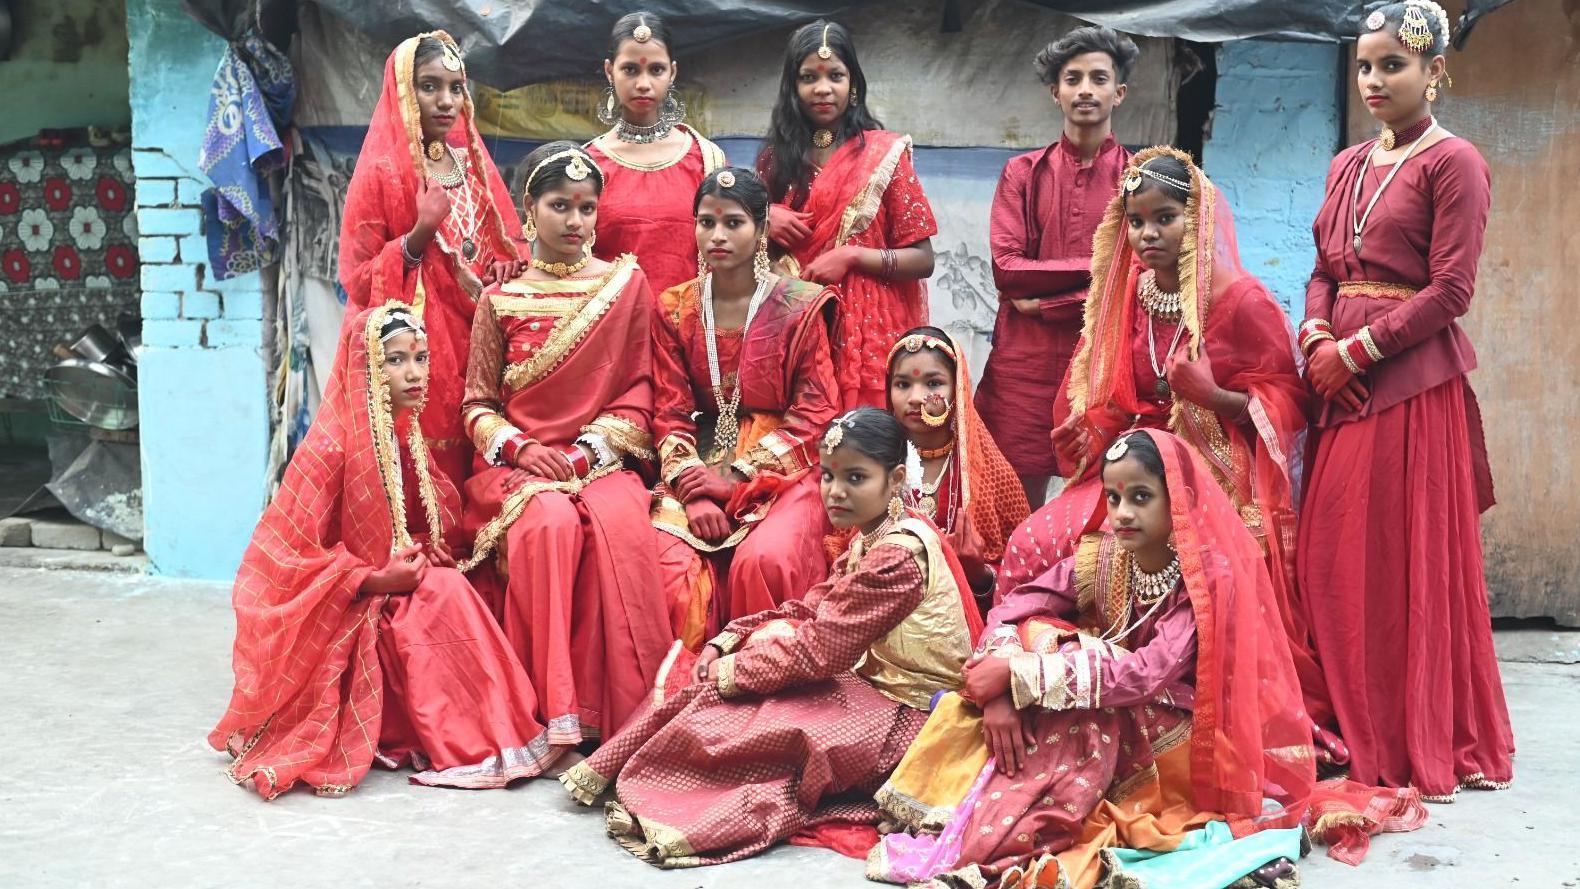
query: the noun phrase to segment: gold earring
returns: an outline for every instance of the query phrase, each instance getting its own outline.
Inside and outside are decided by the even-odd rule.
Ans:
[[[888,518],[892,521],[899,521],[902,517],[904,513],[904,504],[899,494],[895,493],[889,502],[887,512]]]
[[[538,236],[538,232],[535,221],[535,217],[530,213],[526,216],[526,221],[522,228],[522,235],[524,239],[530,242],[535,241]]]
[[[753,275],[755,280],[760,283],[768,280],[772,273],[768,254],[766,233],[760,237],[753,261]]]
[[[710,270],[704,258],[703,254],[699,251],[697,258],[697,265],[698,273],[697,277],[699,282],[703,280]]]
[[[1437,102],[1439,93],[1436,81],[1432,81],[1428,86],[1425,93],[1426,100],[1430,103]]]
[[[859,95],[857,90],[853,87],[850,91],[848,105],[853,107],[859,103]]]

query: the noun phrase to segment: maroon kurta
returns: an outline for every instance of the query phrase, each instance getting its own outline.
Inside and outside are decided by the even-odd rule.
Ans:
[[[1299,586],[1340,728],[1352,754],[1352,778],[1367,784],[1414,785],[1427,795],[1447,796],[1460,787],[1496,787],[1512,778],[1513,740],[1492,643],[1480,539],[1479,512],[1492,502],[1476,402],[1464,374],[1475,366],[1474,352],[1455,320],[1469,308],[1490,200],[1488,167],[1469,141],[1451,138],[1422,149],[1407,161],[1377,204],[1365,226],[1360,256],[1351,243],[1356,176],[1364,176],[1360,205],[1368,203],[1390,168],[1368,163],[1371,141],[1340,153],[1330,169],[1327,196],[1314,226],[1318,256],[1307,294],[1307,318],[1328,318],[1340,339],[1368,324],[1383,358],[1362,377],[1371,393],[1358,413],[1327,403],[1320,410],[1297,549]],[[1363,282],[1416,289],[1409,299],[1340,294],[1341,285]]]
[[[1046,148],[1014,157],[1006,164],[991,207],[990,236],[994,276],[1000,299],[991,352],[977,396],[980,415],[1018,474],[1057,475],[1050,437],[1054,402],[1079,338],[1090,273],[1093,237],[1131,154],[1110,135],[1090,165],[1083,165],[1075,147],[1064,138]],[[1041,317],[1022,315],[1009,300],[1039,297]]]

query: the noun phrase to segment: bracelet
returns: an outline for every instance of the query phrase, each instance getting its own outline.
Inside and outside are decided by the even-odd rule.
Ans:
[[[579,478],[587,476],[591,469],[591,464],[587,454],[573,444],[563,452],[572,469],[574,475]]]
[[[519,453],[528,446],[538,442],[524,433],[517,432],[505,441],[500,450],[500,455],[506,466],[514,466]]]
[[[1361,344],[1372,363],[1380,362],[1385,357],[1372,338],[1368,325],[1361,328],[1356,334],[1356,338]]]
[[[1302,354],[1309,359],[1317,344],[1324,341],[1336,341],[1336,338],[1328,331],[1319,330],[1306,335],[1301,341],[1300,346]]]
[[[1302,323],[1299,333],[1300,347],[1303,354],[1309,358],[1310,353],[1316,344],[1325,340],[1334,340],[1330,322],[1321,318],[1311,318]]]
[[[422,259],[420,256],[414,256],[410,253],[408,244],[409,240],[409,234],[401,236],[400,243],[400,250],[403,260],[407,267],[414,268],[421,265]]]
[[[897,269],[897,256],[895,250],[888,248],[882,248],[880,251],[880,258],[881,264],[880,277],[886,280],[892,279]]]
[[[1353,375],[1358,376],[1362,375],[1363,371],[1361,367],[1356,363],[1355,359],[1350,350],[1350,346],[1355,343],[1354,337],[1349,337],[1341,341],[1338,341],[1338,353],[1341,360],[1346,367]]]

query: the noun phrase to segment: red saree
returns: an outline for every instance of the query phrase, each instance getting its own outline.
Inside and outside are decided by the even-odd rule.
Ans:
[[[970,599],[935,530],[919,519],[906,519],[864,552],[858,544],[820,585],[774,609],[734,621],[712,642],[722,650],[716,684],[689,683],[682,677],[695,659],[680,656],[642,711],[613,740],[560,778],[575,799],[590,806],[613,782],[619,800],[607,808],[608,832],[629,852],[659,867],[676,868],[721,863],[754,855],[808,825],[833,818],[875,820],[876,812],[866,800],[898,761],[925,719],[925,709],[935,692],[955,687],[972,639]]]
[[[693,204],[698,186],[707,175],[727,164],[723,150],[688,126],[677,127],[691,138],[686,150],[670,161],[653,165],[632,164],[604,150],[597,139],[584,146],[606,177],[599,201],[595,255],[610,262],[627,253],[635,255],[656,294],[694,278],[697,272]]]
[[[448,139],[464,159],[467,180],[451,193],[452,212],[415,267],[408,266],[402,255],[402,238],[415,225],[418,184],[426,175],[417,102],[413,89],[413,59],[418,41],[426,35],[454,43],[442,30],[404,40],[386,61],[383,87],[348,189],[340,235],[338,269],[348,297],[347,316],[391,300],[407,302],[422,316],[430,339],[431,365],[430,398],[423,413],[431,450],[443,474],[459,488],[471,469],[471,447],[462,430],[460,409],[475,296],[470,291],[493,260],[518,258],[512,238],[519,225],[512,198],[477,133],[469,94]],[[478,253],[470,263],[461,256],[461,234],[474,226]],[[461,218],[467,206],[473,209],[472,219]]]
[[[831,531],[820,497],[815,443],[839,411],[828,334],[834,294],[830,288],[782,277],[763,302],[743,342],[740,330],[716,330],[719,369],[726,396],[740,387],[738,444],[732,454],[715,453],[712,433],[719,414],[710,379],[699,282],[693,279],[660,295],[654,353],[657,406],[654,421],[663,481],[654,493],[653,525],[658,528],[661,575],[675,635],[694,651],[732,619],[766,610],[810,588],[828,573],[822,538]],[[682,504],[669,493],[668,485],[686,468],[700,463],[716,469],[733,467],[747,478],[723,507],[737,527],[726,540],[711,545],[692,534]]]
[[[1093,280],[1082,340],[1054,414],[1055,425],[1078,413],[1090,438],[1089,450],[1074,466],[1062,466],[1069,478],[1066,491],[1031,516],[1012,536],[995,593],[1001,596],[1072,554],[1076,540],[1101,522],[1100,455],[1119,434],[1132,427],[1166,429],[1189,443],[1204,460],[1253,535],[1262,544],[1311,716],[1322,724],[1332,715],[1322,677],[1313,657],[1303,611],[1293,607],[1295,516],[1291,497],[1299,459],[1298,440],[1305,427],[1305,390],[1299,378],[1288,320],[1260,282],[1240,267],[1232,218],[1227,202],[1201,170],[1189,165],[1196,185],[1187,207],[1186,229],[1179,259],[1185,330],[1183,338],[1194,356],[1205,350],[1220,386],[1251,397],[1244,422],[1233,422],[1180,397],[1154,395],[1158,377],[1150,362],[1147,319],[1135,296],[1140,267],[1125,237],[1122,196],[1115,197],[1096,237]],[[1159,322],[1154,331],[1158,353],[1164,352],[1176,326]],[[1136,154],[1135,166],[1172,149],[1157,148]]]
[[[1306,317],[1329,319],[1336,337],[1353,336],[1364,324],[1384,357],[1361,377],[1370,392],[1358,414],[1324,402],[1316,423],[1300,530],[1299,575],[1307,615],[1333,698],[1338,725],[1352,752],[1352,775],[1362,782],[1414,787],[1442,801],[1462,787],[1496,790],[1512,779],[1514,743],[1490,629],[1479,517],[1494,502],[1478,408],[1466,374],[1475,367],[1475,353],[1454,319],[1469,310],[1491,196],[1487,165],[1468,140],[1449,138],[1422,149],[1402,167],[1367,220],[1362,254],[1353,250],[1350,218],[1357,177],[1365,176],[1360,199],[1365,207],[1389,169],[1368,163],[1371,140],[1343,152],[1332,162],[1325,201],[1314,225],[1318,257],[1307,294]]]
[[[653,584],[657,571],[654,535],[648,523],[648,492],[639,474],[623,467],[624,458],[651,459],[653,297],[633,257],[625,256],[597,276],[546,281],[519,279],[489,288],[480,302],[473,325],[464,422],[484,466],[467,483],[465,530],[475,537],[471,562],[480,591],[491,597],[506,633],[540,693],[541,717],[555,743],[575,744],[586,738],[608,737],[627,719],[651,684],[671,639],[661,596]],[[500,461],[501,441],[520,432],[555,450],[580,442],[609,456],[584,476],[563,483],[531,476]]]
[[[536,702],[532,687],[481,599],[457,570],[430,566],[418,588],[406,595],[360,597],[362,581],[414,538],[407,524],[430,533],[453,523],[459,506],[455,490],[430,462],[417,421],[411,421],[403,449],[389,407],[379,332],[390,309],[408,307],[394,302],[359,313],[348,322],[324,402],[310,432],[290,462],[280,491],[263,514],[238,574],[233,595],[237,625],[234,653],[235,687],[227,712],[207,740],[235,757],[226,774],[271,799],[303,780],[323,795],[342,795],[358,784],[376,759],[392,768],[405,759],[427,770],[415,782],[465,787],[494,787],[542,772],[559,753],[532,717]]]
[[[815,176],[805,197],[795,209],[813,212],[812,235],[792,256],[801,269],[828,250],[847,245],[875,248],[905,248],[938,234],[937,222],[912,165],[911,137],[882,130],[871,130],[842,144]],[[907,329],[928,323],[926,284],[919,280],[889,281],[854,271],[839,284],[838,316],[833,341],[836,376],[844,409],[867,405],[886,409],[885,359],[889,348]]]

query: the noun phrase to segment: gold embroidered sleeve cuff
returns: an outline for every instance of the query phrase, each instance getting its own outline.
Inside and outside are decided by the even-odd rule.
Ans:
[[[760,470],[767,470],[789,475],[796,473],[810,464],[805,453],[804,443],[781,430],[768,433],[747,450],[741,459]]]
[[[607,414],[598,417],[580,431],[584,434],[595,434],[603,436],[616,452],[643,460],[655,460],[656,455],[652,447],[651,435],[647,430],[622,417]]]
[[[620,456],[609,443],[605,436],[596,432],[587,432],[576,438],[576,443],[584,445],[590,449],[597,458],[592,470],[601,469],[620,462]]]
[[[1079,705],[1071,693],[1069,679],[1069,664],[1064,655],[1058,653],[1043,655],[1026,652],[1018,652],[1010,657],[1012,699],[1017,709],[1036,707],[1051,710],[1066,710]]]
[[[725,631],[716,636],[707,643],[716,647],[724,654],[729,654],[735,651],[742,640],[741,636],[733,632]]]
[[[722,657],[715,661],[717,676],[716,687],[721,697],[728,698],[736,697],[741,693],[735,682],[735,673],[734,669],[735,663],[733,653]]]
[[[1013,648],[1019,651],[1022,647],[1016,628],[1008,625],[997,627],[992,633],[984,635],[976,649],[976,654],[983,654],[997,651],[1006,648]]]
[[[730,464],[730,468],[746,480],[751,480],[757,475],[758,471],[757,467],[743,459],[739,459]]]
[[[681,472],[693,465],[706,465],[700,458],[694,439],[686,433],[669,433],[659,445],[661,479],[671,487]]]

